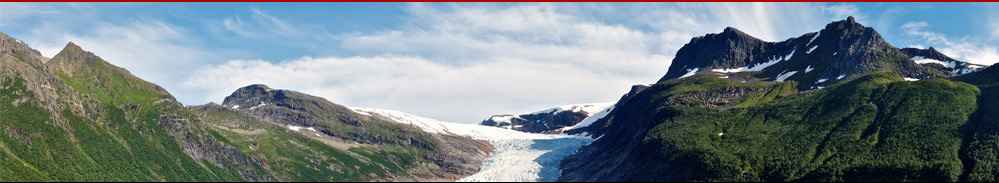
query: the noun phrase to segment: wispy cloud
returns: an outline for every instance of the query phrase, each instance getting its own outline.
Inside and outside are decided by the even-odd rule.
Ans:
[[[732,25],[772,40],[782,39],[817,30],[833,15],[820,9],[800,10],[784,10],[773,4],[726,4],[722,6],[700,5],[685,7],[630,9],[617,6],[573,8],[543,5],[487,7],[447,6],[428,6],[418,5],[408,8],[405,26],[380,31],[355,33],[339,42],[340,48],[358,56],[306,58],[287,61],[235,60],[200,70],[185,86],[215,92],[205,100],[219,101],[230,91],[247,84],[262,83],[314,93],[348,105],[397,109],[459,122],[476,122],[489,114],[520,112],[561,104],[611,101],[617,99],[632,84],[651,83],[663,75],[675,51],[694,36],[720,31],[726,26]],[[595,19],[596,13],[638,18],[626,23]]]
[[[307,39],[313,35],[306,31],[314,31],[310,33],[317,33],[317,30],[304,30],[307,29],[315,29],[316,27],[309,26],[309,27],[304,26],[300,27],[286,21],[278,17],[259,9],[254,8],[249,10],[249,14],[245,15],[234,16],[223,19],[221,24],[223,28],[237,35],[249,38],[260,39],[282,38],[303,39]]]
[[[400,22],[332,35],[328,28],[342,25],[338,22],[304,20],[271,7],[241,9],[232,14],[200,19],[194,24],[180,23],[154,17],[127,21],[108,21],[101,17],[74,17],[72,13],[37,21],[38,26],[28,26],[32,33],[24,38],[35,47],[52,54],[71,40],[144,78],[163,86],[189,106],[219,100],[237,88],[248,84],[259,83],[312,93],[346,105],[396,109],[459,122],[476,122],[489,114],[523,112],[559,104],[610,101],[617,99],[632,84],[653,82],[664,74],[676,51],[693,37],[721,31],[725,26],[732,26],[766,40],[777,41],[819,30],[830,21],[852,16],[867,25],[865,17],[857,7],[847,4],[822,5],[810,4],[736,3],[712,3],[708,4],[644,4],[640,6],[595,4],[568,6],[548,4],[489,6],[434,5],[415,4],[406,8],[397,19],[380,19]],[[935,42],[946,53],[972,60],[982,59],[964,49],[986,54],[992,49],[929,31],[931,26],[913,23],[905,35]],[[199,39],[227,41],[227,46],[239,47],[239,43],[269,45],[265,49],[229,54],[234,49]],[[286,52],[292,50],[310,50],[274,59],[254,51]]]

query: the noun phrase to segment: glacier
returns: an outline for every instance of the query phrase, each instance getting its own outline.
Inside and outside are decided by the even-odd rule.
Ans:
[[[365,115],[382,117],[398,123],[409,124],[431,133],[465,136],[475,139],[487,141],[494,146],[494,150],[488,158],[484,161],[480,171],[457,181],[462,182],[515,182],[556,181],[561,172],[559,167],[560,161],[566,157],[575,153],[580,148],[591,143],[593,139],[582,136],[555,134],[543,134],[527,133],[508,129],[477,125],[442,121],[394,110],[367,108],[349,107],[356,112]]]

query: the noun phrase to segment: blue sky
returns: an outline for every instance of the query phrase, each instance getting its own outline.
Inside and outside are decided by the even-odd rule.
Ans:
[[[59,4],[0,4],[0,31],[22,40],[50,57],[58,52],[68,41],[72,41],[143,78],[163,86],[185,104],[194,105],[220,101],[238,87],[258,83],[315,94],[344,105],[393,109],[456,122],[475,123],[491,114],[526,112],[563,104],[614,101],[632,85],[652,83],[664,74],[675,51],[693,37],[721,31],[725,26],[732,26],[765,40],[778,41],[819,30],[827,23],[853,16],[861,23],[874,28],[897,47],[934,47],[953,57],[982,64],[999,62],[999,23],[996,5],[967,3],[952,4],[930,3],[710,3],[688,4],[664,3],[602,4],[501,4],[491,3],[457,4],[359,3],[287,3]]]

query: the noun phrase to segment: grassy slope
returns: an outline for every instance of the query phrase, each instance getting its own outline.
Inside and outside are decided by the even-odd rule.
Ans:
[[[59,72],[58,77],[69,86],[69,91],[57,91],[61,94],[85,96],[83,101],[51,101],[62,104],[62,111],[49,111],[39,106],[39,99],[25,86],[38,83],[27,83],[16,73],[3,75],[0,80],[0,149],[5,166],[0,167],[0,180],[74,180],[78,181],[95,180],[159,180],[182,181],[205,180],[238,180],[238,175],[207,163],[196,161],[184,153],[177,140],[158,124],[158,119],[161,113],[178,113],[171,103],[159,101],[163,99],[169,99],[169,95],[152,85],[117,70],[102,60],[82,68],[69,77],[67,73]],[[69,108],[74,103],[83,103],[90,116],[84,117],[71,112]],[[72,62],[83,62],[76,60],[62,60]],[[28,63],[33,60],[21,60]],[[33,72],[45,72],[40,69]],[[63,99],[70,100],[67,95]]]
[[[733,108],[708,108],[699,106],[679,105],[654,106],[655,116],[668,116],[656,119],[658,124],[648,134],[642,142],[659,148],[658,155],[671,163],[666,173],[689,175],[689,179],[708,180],[845,180],[959,180],[962,174],[961,146],[963,137],[960,131],[977,107],[978,89],[972,85],[944,80],[928,80],[904,83],[898,75],[881,73],[866,76],[819,91],[784,97],[775,90],[742,98]],[[657,92],[647,100],[664,102],[692,92],[702,92],[747,85],[709,77],[698,77],[679,82],[657,84],[651,92]]]
[[[160,180],[173,181],[228,181],[241,180],[239,169],[247,170],[256,177],[289,181],[345,181],[390,180],[400,177],[412,177],[411,173],[426,173],[427,168],[436,168],[425,159],[433,154],[429,151],[437,145],[422,133],[417,133],[409,128],[400,131],[394,123],[366,123],[366,127],[334,128],[334,132],[375,140],[387,140],[392,143],[354,147],[344,150],[334,148],[317,140],[269,123],[264,123],[245,116],[238,116],[235,111],[208,113],[205,117],[203,111],[192,111],[175,103],[170,95],[158,87],[71,45],[66,52],[69,56],[57,56],[48,63],[51,73],[68,87],[57,87],[59,95],[78,95],[81,101],[56,101],[64,107],[58,111],[50,111],[40,106],[38,97],[33,96],[26,86],[38,83],[28,83],[17,74],[0,74],[0,166],[0,180],[55,180],[88,181]],[[243,153],[259,161],[251,164],[222,164],[194,159],[184,152],[183,144],[194,142],[204,146],[204,142],[215,142],[238,148],[236,153]],[[251,130],[258,129],[266,132],[259,135],[242,134],[215,127],[234,118]],[[161,121],[163,116],[174,116],[183,121],[180,132],[173,131]],[[86,116],[81,116],[70,109],[79,102]],[[422,148],[405,147],[399,144],[411,143],[415,140]],[[222,158],[229,158],[226,152],[212,151],[206,153],[223,153]],[[327,120],[337,120],[336,116],[329,116]]]
[[[206,121],[212,125],[212,134],[229,144],[236,146],[243,152],[262,160],[277,177],[282,180],[307,181],[359,181],[386,178],[392,176],[405,175],[409,169],[419,165],[421,158],[425,152],[411,148],[404,148],[392,145],[380,146],[376,148],[365,146],[351,148],[346,151],[329,146],[315,139],[306,137],[312,133],[303,134],[272,124],[260,121],[220,106],[214,107],[209,106],[200,111],[206,116]]]

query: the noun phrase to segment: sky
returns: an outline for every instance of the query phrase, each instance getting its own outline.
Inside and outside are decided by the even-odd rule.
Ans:
[[[395,3],[192,3],[148,4],[141,3],[52,4],[0,4],[0,31],[21,40],[51,58],[71,41],[142,78],[164,87],[186,106],[220,102],[237,88],[251,84],[265,84],[274,88],[295,90],[323,97],[335,103],[350,106],[391,109],[454,122],[477,123],[493,114],[523,113],[566,104],[605,102],[614,102],[634,84],[651,84],[664,75],[676,51],[693,37],[720,32],[729,25],[766,41],[779,41],[817,31],[830,22],[854,16],[858,22],[875,29],[896,47],[932,47],[958,59],[980,64],[992,64],[999,61],[999,16],[997,5],[966,3],[573,3],[542,3],[520,4],[492,3],[457,4]]]

